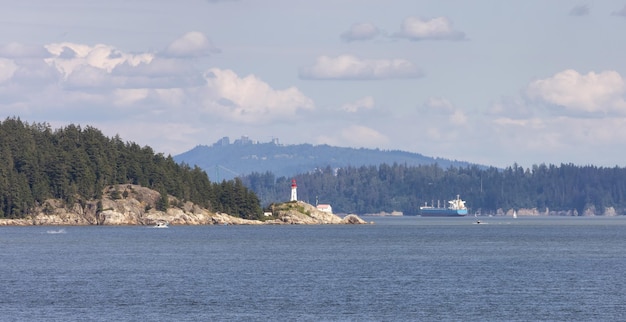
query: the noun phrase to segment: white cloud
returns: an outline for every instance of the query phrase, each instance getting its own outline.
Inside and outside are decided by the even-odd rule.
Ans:
[[[550,104],[562,107],[564,110],[572,112],[596,113],[626,113],[626,103],[623,96],[626,91],[626,85],[620,74],[614,71],[606,71],[598,73],[590,72],[585,75],[581,74],[574,70],[566,70],[556,74],[551,77],[534,81],[529,84],[526,92],[528,97],[533,100]]]
[[[382,79],[405,78],[417,78],[423,75],[421,71],[410,61],[403,59],[364,59],[351,55],[341,55],[336,57],[322,56],[318,57],[314,65],[300,69],[300,77],[303,79],[324,79],[347,80],[371,80]]]
[[[149,89],[117,89],[113,91],[113,104],[120,106],[131,106],[147,98],[149,94]]]
[[[261,123],[276,119],[292,118],[300,110],[314,110],[313,101],[302,93],[294,86],[283,90],[276,90],[272,88],[265,82],[253,75],[249,75],[242,78],[231,70],[212,68],[205,74],[207,83],[203,104],[207,112],[215,113],[231,121],[243,123]]]
[[[141,62],[138,64],[134,64],[125,62],[116,66],[112,71],[113,74],[123,76],[136,76],[138,75],[152,77],[163,77],[194,73],[196,70],[184,60],[178,59],[171,59],[156,56],[149,61]]]
[[[484,114],[496,117],[500,117],[520,119],[525,119],[532,118],[537,111],[528,101],[522,97],[518,96],[511,96],[502,98],[498,101],[492,102],[488,109],[487,109]]]
[[[73,73],[75,69],[85,65],[100,69],[105,70],[109,73],[117,66],[125,63],[132,66],[136,66],[141,63],[148,63],[154,58],[154,54],[146,53],[137,55],[124,53],[111,46],[100,44],[93,46],[64,42],[66,43],[55,43],[44,46],[52,56],[43,60],[51,66],[53,66],[67,78]],[[68,52],[73,53],[68,56]]]
[[[458,109],[454,111],[454,113],[449,117],[450,123],[451,123],[455,125],[462,125],[467,123],[467,117],[463,111],[459,109]]]
[[[163,89],[152,89],[153,95],[157,101],[161,102],[167,106],[171,106],[174,110],[179,109],[184,109],[186,105],[188,96],[186,92],[183,88],[167,88]]]
[[[212,43],[203,33],[195,31],[187,33],[180,38],[174,41],[164,50],[164,56],[182,58],[193,57],[206,56],[212,53],[219,52],[219,49],[215,47]]]
[[[447,99],[442,97],[430,97],[424,104],[421,110],[424,115],[437,115],[446,117],[448,122],[455,125],[462,125],[467,123],[467,117],[464,111],[459,108],[455,107],[454,104]]]
[[[626,118],[579,118],[564,116],[549,118],[531,118],[523,120],[500,118],[494,119],[491,124],[484,126],[491,129],[493,135],[487,138],[490,142],[484,143],[500,147],[500,152],[521,160],[532,156],[547,163],[566,163],[571,162],[580,163],[582,159],[586,163],[607,165],[607,156],[617,153],[616,147],[621,146],[626,133]]]
[[[123,84],[117,83],[116,85],[116,81],[121,81],[121,79],[115,79],[105,70],[88,65],[80,64],[72,67],[72,72],[66,75],[66,79],[62,84],[65,89],[82,89],[93,88],[103,90],[101,89],[119,87]]]
[[[351,125],[342,128],[331,136],[327,135],[321,135],[316,138],[316,144],[325,144],[337,146],[351,146],[369,148],[378,148],[387,144],[389,141],[388,137],[372,128],[360,125]]]
[[[49,53],[41,46],[31,46],[13,42],[5,45],[0,46],[0,57],[11,58],[41,58],[48,57]]]
[[[527,99],[509,99],[499,102],[491,112],[486,114],[490,122],[479,126],[474,125],[471,129],[482,129],[477,134],[485,139],[484,144],[490,146],[498,146],[502,154],[508,155],[511,160],[521,161],[531,159],[547,163],[592,163],[612,166],[607,160],[607,156],[616,154],[615,147],[621,145],[626,134],[626,106],[623,96],[626,91],[622,77],[618,73],[611,71],[581,74],[573,70],[565,70],[547,78],[531,82],[524,93]],[[540,108],[546,105],[551,108],[547,110]]]
[[[156,56],[150,62],[142,63],[134,66],[128,63],[124,63],[116,66],[111,72],[111,76],[123,80],[122,86],[128,88],[183,88],[199,86],[205,83],[204,79],[201,72],[192,66],[187,60],[177,59],[172,59]]]
[[[254,75],[240,77],[230,70],[213,68],[204,73],[188,59],[170,58],[150,53],[125,53],[109,45],[99,44],[95,46],[66,42],[44,45],[46,55],[34,55],[22,45],[16,44],[0,48],[0,54],[18,56],[21,52],[26,58],[0,58],[0,107],[5,111],[19,111],[19,115],[36,115],[50,123],[59,118],[71,119],[75,121],[99,119],[105,124],[107,119],[117,118],[134,119],[143,122],[153,122],[162,123],[165,116],[168,122],[188,122],[191,127],[204,126],[205,120],[213,120],[232,125],[249,124],[266,124],[275,120],[292,120],[300,111],[314,111],[314,102],[295,87],[277,90]],[[199,43],[174,42],[170,52],[181,56],[198,52],[207,45],[201,38]],[[184,39],[193,41],[196,34],[190,33]]]
[[[379,30],[374,24],[370,23],[358,23],[351,25],[350,29],[341,34],[340,38],[346,42],[369,40],[374,38],[380,34]]]
[[[493,124],[505,127],[522,127],[528,130],[532,129],[537,130],[545,128],[545,125],[542,119],[537,118],[521,119],[516,119],[505,117],[499,117],[492,120]]]
[[[111,46],[100,44],[93,46],[65,42],[67,43],[55,43],[44,46],[48,52],[48,58],[43,59],[47,64],[57,70],[64,77],[60,84],[67,89],[89,88],[100,90],[105,90],[109,88],[162,88],[198,86],[204,83],[202,73],[188,61],[184,59],[170,58],[158,56],[152,53],[125,53]]]
[[[12,78],[15,72],[18,68],[14,61],[9,59],[4,58],[0,58],[0,83]]]
[[[197,145],[197,139],[200,138],[200,142],[205,142],[204,139],[214,130],[212,127],[207,129],[206,124],[193,123],[188,120],[173,120],[160,116],[161,122],[146,122],[136,118],[119,119],[112,121],[106,121],[98,120],[89,124],[102,130],[104,134],[111,137],[118,134],[124,140],[129,140],[152,147],[157,153],[161,152],[174,155],[190,149]],[[196,138],[195,140],[189,138]]]
[[[375,106],[374,98],[370,96],[366,96],[358,100],[343,105],[341,108],[343,110],[350,113],[355,113],[363,109],[371,109]]]
[[[454,111],[454,106],[448,99],[440,97],[431,97],[425,102],[424,106],[434,112],[440,114],[440,113],[449,114],[449,113]]]
[[[396,37],[405,38],[416,41],[421,40],[461,40],[465,39],[465,34],[462,32],[454,30],[450,21],[445,17],[440,17],[429,19],[425,19],[414,17],[408,17],[403,22],[401,26],[401,31],[395,34]]]

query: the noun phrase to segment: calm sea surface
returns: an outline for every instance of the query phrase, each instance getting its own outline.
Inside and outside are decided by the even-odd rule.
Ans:
[[[357,226],[173,226],[167,229],[143,227],[0,227],[0,321],[367,321],[626,321],[626,218],[482,218],[483,224],[474,224],[475,218],[423,218],[417,217],[371,218],[377,224]]]

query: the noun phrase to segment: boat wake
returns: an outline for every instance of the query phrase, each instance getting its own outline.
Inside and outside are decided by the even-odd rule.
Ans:
[[[157,223],[153,226],[151,227],[156,228],[167,228],[169,227],[169,223],[167,222],[159,222]]]
[[[48,234],[65,234],[66,232],[66,230],[64,229],[61,229],[57,230],[49,230],[45,232]]]

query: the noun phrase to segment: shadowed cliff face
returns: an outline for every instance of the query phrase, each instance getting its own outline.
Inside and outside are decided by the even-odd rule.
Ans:
[[[148,225],[154,225],[159,222],[167,222],[171,225],[246,225],[279,224],[357,224],[366,223],[356,216],[349,216],[343,219],[335,215],[319,211],[311,205],[299,201],[296,208],[290,208],[276,213],[275,219],[264,221],[242,219],[222,213],[214,213],[189,202],[182,202],[175,198],[170,196],[169,201],[170,208],[165,211],[156,211],[156,205],[160,197],[160,193],[156,191],[136,185],[118,185],[108,187],[104,189],[101,200],[80,201],[69,207],[59,200],[48,200],[41,206],[36,208],[30,217],[23,219],[0,219],[0,225]]]

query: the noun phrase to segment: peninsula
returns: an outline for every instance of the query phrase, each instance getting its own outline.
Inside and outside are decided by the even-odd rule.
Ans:
[[[168,196],[169,207],[163,211],[157,210],[157,203],[162,199],[161,194],[157,191],[137,185],[109,185],[103,191],[101,199],[77,202],[69,206],[64,206],[62,200],[48,199],[42,205],[35,208],[32,214],[23,218],[9,219],[0,219],[0,226],[52,225],[56,226],[117,225],[154,225],[160,222],[166,222],[172,225],[277,225],[300,224],[314,225],[331,224],[368,224],[356,215],[349,215],[343,218],[331,213],[324,212],[311,205],[301,201],[293,201],[273,205],[273,211],[259,220],[244,219],[219,212],[212,212],[189,201],[183,202],[172,196]]]

